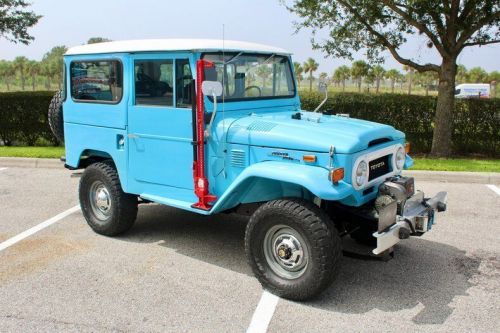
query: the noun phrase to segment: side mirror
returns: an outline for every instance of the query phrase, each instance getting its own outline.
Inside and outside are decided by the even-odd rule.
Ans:
[[[222,84],[218,81],[203,81],[202,84],[202,93],[207,96],[212,96],[217,97],[222,95],[223,89]]]

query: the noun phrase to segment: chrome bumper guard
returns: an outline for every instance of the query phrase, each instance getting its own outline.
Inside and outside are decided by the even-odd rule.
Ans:
[[[405,204],[402,215],[397,215],[397,203],[395,202],[384,207],[379,213],[379,225],[388,226],[385,230],[376,232],[372,235],[377,239],[377,246],[372,252],[376,255],[380,254],[392,247],[403,239],[407,239],[410,235],[415,236],[419,236],[430,230],[435,222],[435,213],[445,211],[447,200],[447,192],[440,192],[432,198],[428,199],[424,198],[423,192],[417,191],[417,193],[408,199]]]

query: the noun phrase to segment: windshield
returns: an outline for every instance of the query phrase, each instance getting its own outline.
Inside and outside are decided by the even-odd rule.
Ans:
[[[288,57],[274,54],[256,54],[234,53],[213,53],[206,53],[203,57],[204,59],[215,63],[215,68],[207,68],[205,71],[205,80],[218,81],[222,83],[224,87],[224,101],[249,100],[277,98],[287,98],[295,96],[295,86]],[[222,101],[222,96],[218,98]]]

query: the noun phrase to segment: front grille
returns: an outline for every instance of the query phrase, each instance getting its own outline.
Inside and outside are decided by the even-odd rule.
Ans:
[[[370,181],[377,178],[382,176],[390,172],[389,158],[390,156],[391,155],[387,155],[376,159],[369,162],[369,181]]]

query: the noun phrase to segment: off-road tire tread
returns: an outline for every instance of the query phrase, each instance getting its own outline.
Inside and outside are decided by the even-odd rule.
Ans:
[[[94,163],[87,167],[81,179],[79,194],[82,211],[88,223],[93,230],[98,233],[107,236],[115,236],[123,233],[129,230],[133,225],[136,219],[138,211],[138,203],[137,196],[129,194],[123,192],[117,171],[112,160],[106,160]],[[88,202],[88,192],[84,190],[82,192],[82,187],[88,187],[92,184],[85,184],[89,176],[93,176],[93,172],[100,174],[101,179],[107,186],[110,192],[113,202],[113,214],[110,221],[104,227],[93,222],[93,217],[92,210]]]
[[[57,139],[60,143],[64,143],[64,124],[62,106],[62,91],[57,91],[51,100],[48,110],[48,118],[49,126],[52,132]]]
[[[329,219],[328,215],[313,203],[300,199],[292,198],[270,201],[261,206],[251,217],[246,229],[245,238],[245,248],[248,262],[257,278],[264,288],[281,297],[292,300],[308,300],[318,295],[332,283],[338,273],[342,256],[342,250],[341,241],[338,233]],[[292,284],[286,283],[271,283],[266,276],[269,272],[265,258],[260,258],[254,254],[253,248],[254,244],[253,234],[259,227],[259,221],[271,211],[284,215],[300,224],[307,235],[307,239],[311,242],[311,252],[316,254],[313,259],[315,270],[304,273],[312,275],[305,279],[300,278],[301,282]]]

